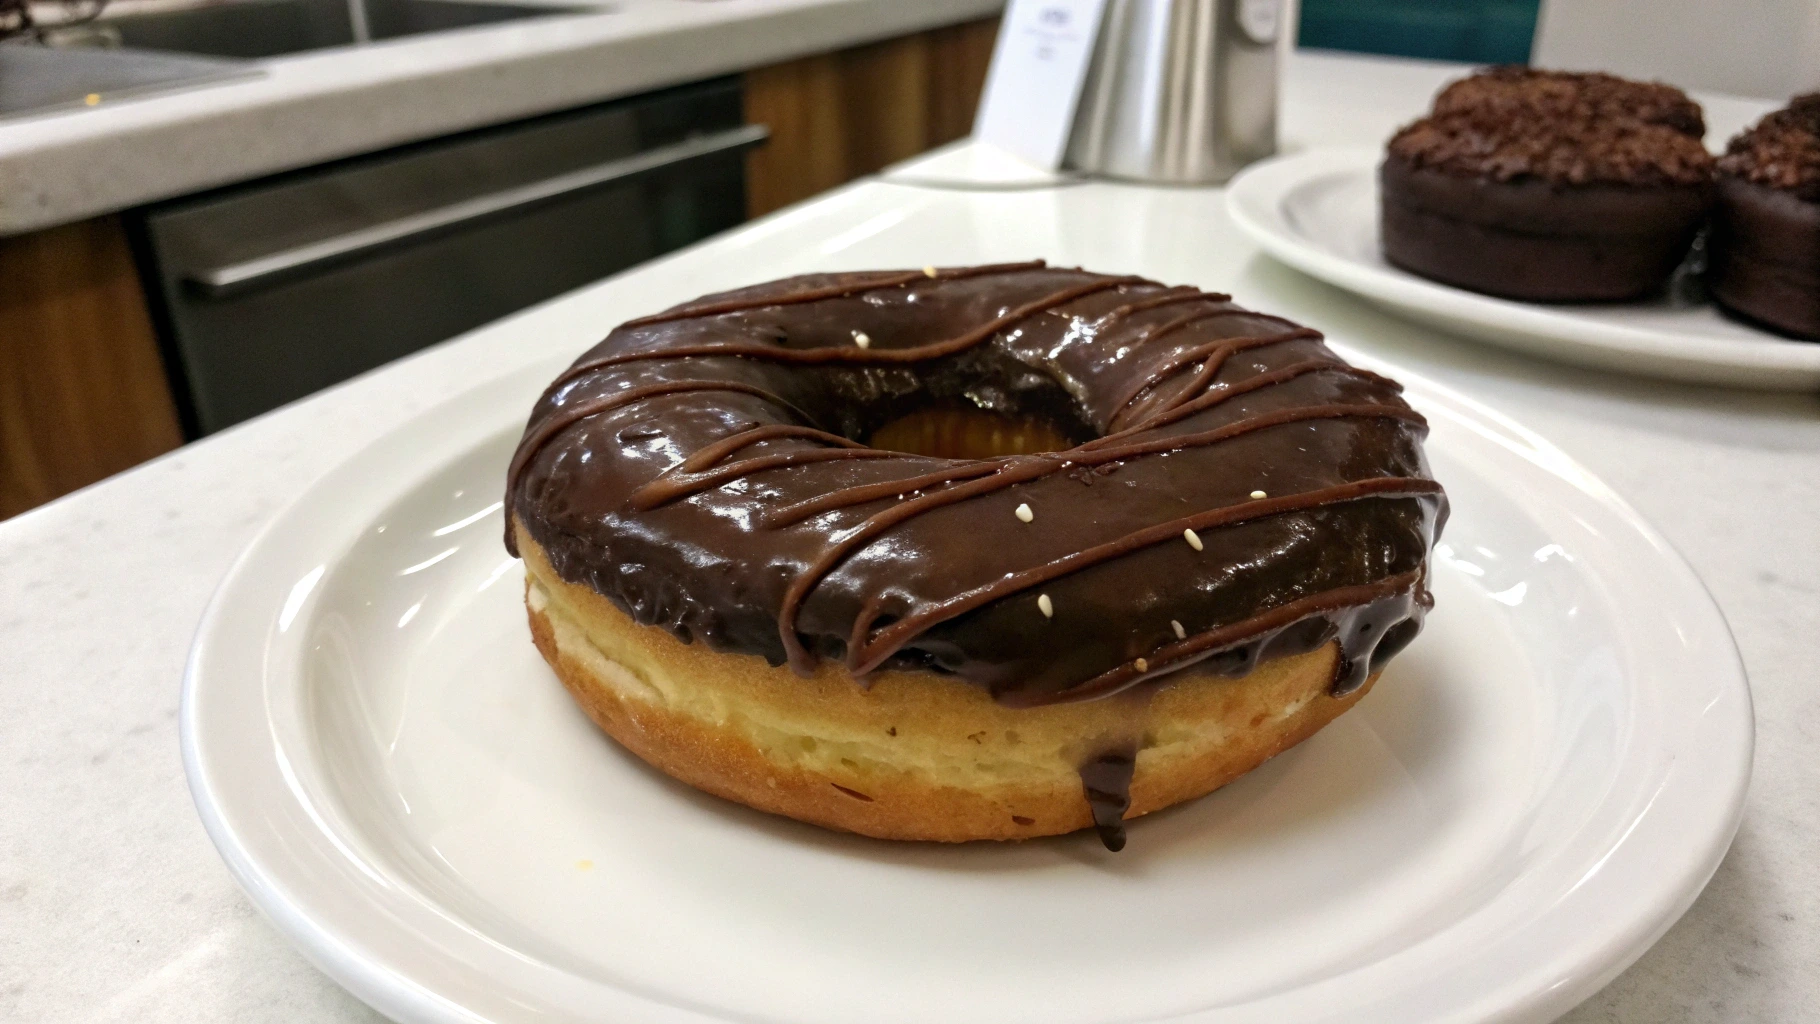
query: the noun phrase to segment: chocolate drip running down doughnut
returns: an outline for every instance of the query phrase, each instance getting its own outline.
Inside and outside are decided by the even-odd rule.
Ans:
[[[1104,752],[1084,763],[1080,770],[1084,793],[1089,804],[1095,829],[1105,847],[1114,852],[1122,850],[1127,843],[1123,818],[1131,803],[1129,792],[1136,762],[1136,751],[1131,745],[1121,745]]]
[[[1333,693],[1353,691],[1415,635],[1429,602],[1425,556],[1447,513],[1419,447],[1427,426],[1390,380],[1337,359],[1315,331],[1234,305],[1226,295],[1036,263],[941,270],[809,275],[713,296],[622,325],[556,380],[537,404],[508,472],[508,547],[515,520],[542,547],[557,575],[607,597],[639,623],[808,673],[823,659],[840,659],[860,682],[879,669],[929,670],[972,682],[1011,707],[1104,698],[1192,667],[1239,677],[1261,662],[1340,643]],[[945,406],[1041,422],[1073,445],[1060,451],[956,460],[869,447],[865,440],[901,417]],[[1103,794],[1120,788],[1108,772],[1092,769]]]

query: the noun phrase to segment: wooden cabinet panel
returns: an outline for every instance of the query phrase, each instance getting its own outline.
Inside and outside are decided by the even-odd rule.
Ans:
[[[0,241],[0,519],[13,515],[178,447],[182,434],[129,248],[119,218],[106,217]],[[995,17],[757,69],[745,74],[747,120],[771,127],[772,141],[749,157],[748,206],[754,216],[794,203],[969,133],[999,24]]]
[[[168,451],[182,443],[180,427],[124,232],[117,218],[107,217],[0,240],[0,518],[6,518]]]
[[[934,30],[830,54],[799,59],[745,73],[746,120],[771,127],[772,140],[748,159],[748,209],[757,217],[969,134],[999,25],[995,18]]]

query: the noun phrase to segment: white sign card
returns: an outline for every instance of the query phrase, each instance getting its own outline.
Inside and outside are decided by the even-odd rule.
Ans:
[[[974,130],[974,137],[1051,171],[1061,167],[1106,0],[1011,0],[1003,18]]]

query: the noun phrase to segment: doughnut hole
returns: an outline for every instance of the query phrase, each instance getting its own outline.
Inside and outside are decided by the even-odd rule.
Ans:
[[[1053,426],[1037,418],[1011,416],[984,410],[960,408],[929,408],[916,411],[880,426],[865,442],[873,448],[949,459],[983,459],[1008,455],[1032,454],[1063,450],[1073,446],[1071,441]]]

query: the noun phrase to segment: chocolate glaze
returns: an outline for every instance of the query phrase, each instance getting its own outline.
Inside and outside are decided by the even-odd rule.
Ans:
[[[619,327],[553,383],[535,407],[509,471],[507,507],[565,580],[594,588],[645,625],[808,672],[823,658],[840,658],[858,677],[879,669],[933,670],[982,686],[1003,703],[1022,706],[1103,697],[1195,665],[1224,676],[1240,676],[1262,661],[1341,642],[1334,692],[1351,690],[1416,633],[1426,606],[1425,560],[1448,507],[1420,452],[1426,428],[1392,381],[1341,362],[1312,330],[1231,304],[1226,296],[1038,263],[948,270],[808,275],[712,296]],[[864,447],[878,427],[914,411],[948,404],[1043,421],[1076,445],[1062,452],[976,460],[944,459]],[[1011,514],[1021,502],[1036,510],[1031,524]],[[1039,593],[1051,598],[1053,618],[1038,611]]]
[[[1709,262],[1706,281],[1719,306],[1732,315],[1796,338],[1820,339],[1820,202],[1804,198],[1797,190],[1768,187],[1739,176],[1722,173],[1709,242]]]
[[[1797,338],[1820,339],[1820,93],[1793,98],[1787,108],[1774,112],[1732,140],[1719,164],[1718,199],[1712,219],[1707,280],[1714,298],[1727,313]]]
[[[1388,262],[1431,279],[1480,292],[1534,302],[1625,301],[1658,291],[1684,257],[1705,216],[1712,195],[1709,186],[1593,184],[1564,186],[1537,179],[1503,181],[1412,167],[1393,153],[1380,165],[1380,240]]]
[[[1127,839],[1123,819],[1130,806],[1130,786],[1135,766],[1136,748],[1126,743],[1100,754],[1082,765],[1080,772],[1084,794],[1091,812],[1095,830],[1108,850],[1118,852],[1124,848]]]

